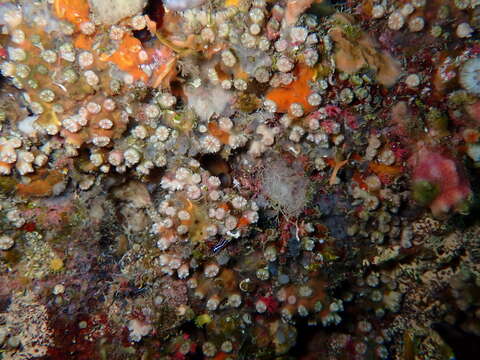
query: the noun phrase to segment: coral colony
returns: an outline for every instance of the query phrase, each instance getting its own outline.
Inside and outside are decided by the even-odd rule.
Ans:
[[[0,6],[0,358],[4,360],[125,360],[239,359],[361,360],[380,359],[419,360],[479,359],[480,330],[480,0],[2,0]]]

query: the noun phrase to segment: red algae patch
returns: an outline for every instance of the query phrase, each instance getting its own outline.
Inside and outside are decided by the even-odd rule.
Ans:
[[[463,175],[457,163],[452,159],[437,152],[423,148],[410,159],[413,169],[412,178],[414,190],[418,199],[431,207],[432,213],[439,216],[444,215],[452,209],[457,209],[466,203],[472,192],[468,181]]]

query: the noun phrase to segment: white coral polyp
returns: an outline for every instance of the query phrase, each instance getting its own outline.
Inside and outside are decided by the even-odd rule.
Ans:
[[[471,94],[480,95],[480,57],[476,57],[468,60],[464,65],[460,73],[460,82],[464,89],[471,93]]]

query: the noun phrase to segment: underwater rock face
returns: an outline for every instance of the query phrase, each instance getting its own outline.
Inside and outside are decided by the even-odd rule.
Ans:
[[[76,0],[19,0],[0,3],[0,359],[24,360],[183,359],[319,359],[330,360],[395,359],[478,359],[476,340],[480,335],[480,230],[479,217],[480,121],[479,60],[480,2],[476,0],[372,0],[350,1],[274,0],[148,0],[116,1]]]

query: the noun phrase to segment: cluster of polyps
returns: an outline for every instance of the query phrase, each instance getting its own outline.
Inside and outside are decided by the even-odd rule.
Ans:
[[[104,150],[112,147],[114,140],[119,138],[126,129],[130,114],[125,111],[126,106],[118,99],[125,94],[123,90],[133,84],[128,79],[145,80],[146,75],[139,69],[149,60],[149,56],[138,40],[131,35],[131,30],[139,30],[145,28],[145,20],[143,16],[134,17],[118,26],[114,26],[108,31],[97,31],[96,25],[89,21],[88,1],[60,1],[51,6],[45,2],[30,4],[26,2],[23,7],[8,3],[0,5],[0,27],[6,37],[0,48],[0,72],[20,90],[30,111],[34,114],[19,122],[16,127],[27,137],[35,139],[38,135],[57,136],[68,157],[77,156],[77,149],[86,144],[92,151],[92,164],[102,172],[108,172],[111,165],[118,167],[119,172],[124,171],[119,156],[113,156],[114,165],[107,163]],[[16,154],[17,162],[10,146],[5,146],[3,156],[7,161],[0,160],[0,173],[10,175],[12,166],[16,162],[18,172],[21,176],[35,171],[32,165],[43,166],[48,162],[48,152],[37,159],[37,151],[31,149],[35,158],[24,152]],[[137,168],[138,173],[146,175],[154,164],[142,162]],[[162,101],[168,106],[174,100],[167,98]],[[141,138],[141,131],[132,134]],[[32,10],[37,16],[29,16]],[[127,152],[125,158],[130,159]]]
[[[309,284],[297,285],[297,284],[285,286],[279,289],[276,294],[276,300],[280,304],[282,318],[287,321],[291,321],[295,314],[305,317],[310,316],[311,321],[319,321],[325,326],[332,323],[339,324],[342,318],[337,314],[343,310],[343,305],[342,301],[329,298],[322,289],[324,286],[320,280],[312,280]],[[256,305],[256,311],[262,313],[267,309],[261,302],[265,303],[265,300],[260,299]]]
[[[230,239],[238,238],[248,230],[248,225],[258,220],[257,205],[241,196],[230,188],[222,189],[220,179],[210,175],[208,171],[202,169],[196,160],[190,160],[188,166],[178,167],[166,174],[161,181],[162,188],[168,191],[158,210],[160,215],[159,221],[155,223],[153,231],[160,236],[157,242],[158,248],[164,252],[160,265],[169,273],[176,269],[180,278],[186,278],[189,273],[186,260],[171,254],[186,253],[180,250],[183,246],[190,248],[208,241],[213,241],[217,238]]]

